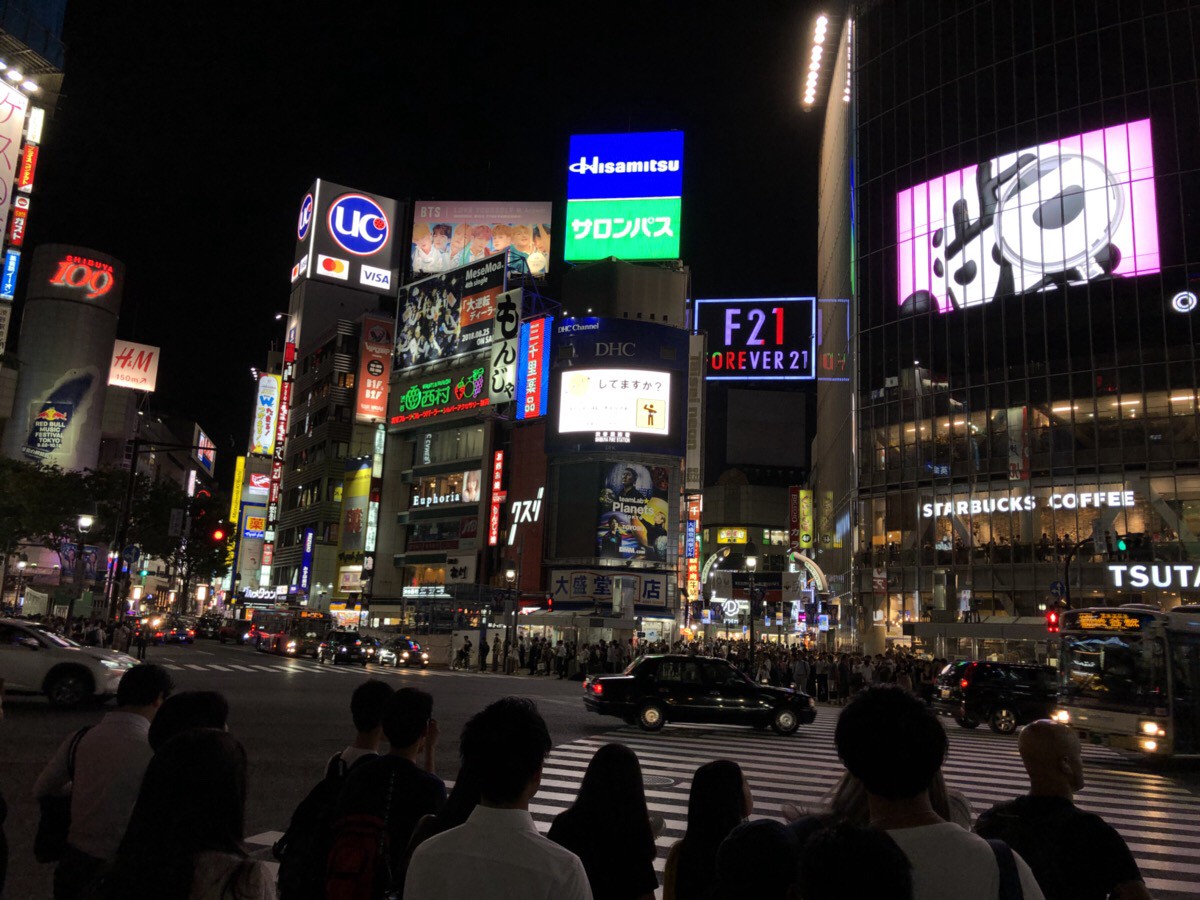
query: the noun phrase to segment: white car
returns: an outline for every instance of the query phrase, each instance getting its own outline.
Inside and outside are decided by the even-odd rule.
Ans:
[[[44,693],[52,705],[59,707],[76,707],[91,699],[103,701],[116,694],[119,681],[125,672],[139,663],[133,657],[116,651],[79,645],[44,628],[38,623],[14,619],[0,619],[0,677],[9,693]]]

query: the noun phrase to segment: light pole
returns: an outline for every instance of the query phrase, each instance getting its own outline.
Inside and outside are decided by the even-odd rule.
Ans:
[[[91,529],[95,521],[94,516],[85,513],[78,516],[76,522],[78,537],[75,556],[74,583],[73,597],[69,602],[67,616],[67,631],[69,636],[75,603],[82,599],[83,589],[85,558],[84,538]]]
[[[504,576],[507,589],[507,601],[510,608],[510,623],[508,640],[509,652],[515,652],[517,639],[517,599],[516,583],[518,571],[514,563],[510,560],[505,562]],[[504,670],[508,674],[508,657],[504,661]]]
[[[21,554],[17,564],[17,588],[14,603],[14,607],[19,615],[22,611],[23,604],[22,599],[22,592],[24,576],[28,563],[24,554]]]
[[[757,548],[752,542],[747,544],[743,554],[744,563],[749,575],[749,658],[750,677],[757,682],[755,664],[755,618],[756,614],[755,591],[755,571],[758,563]]]

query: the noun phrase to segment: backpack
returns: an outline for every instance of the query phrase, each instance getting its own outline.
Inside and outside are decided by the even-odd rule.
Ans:
[[[323,897],[327,900],[390,900],[399,896],[393,889],[393,874],[391,866],[391,850],[388,827],[395,777],[394,770],[388,781],[384,816],[358,813],[345,815],[335,823],[326,862],[324,878],[317,883],[324,886]]]
[[[341,790],[350,771],[362,762],[376,759],[376,755],[364,755],[349,766],[338,753],[328,764],[324,778],[312,788],[295,810],[285,833],[273,846],[273,854],[280,863],[278,877],[278,892],[280,900],[321,900],[324,896],[323,887],[326,860],[332,842],[334,809]]]

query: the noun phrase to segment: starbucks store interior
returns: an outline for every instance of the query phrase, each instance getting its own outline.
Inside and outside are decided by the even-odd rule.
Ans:
[[[1112,480],[1071,481],[1042,479],[1006,481],[899,491],[862,502],[861,588],[875,594],[876,617],[884,620],[890,636],[898,636],[904,622],[1027,616],[1041,616],[1058,593],[1069,592],[1073,607],[1139,602],[1168,608],[1200,599],[1200,591],[1192,588],[1193,579],[1178,577],[1173,581],[1121,577],[1121,568],[1175,569],[1182,574],[1187,562],[1200,563],[1200,475],[1132,476]]]

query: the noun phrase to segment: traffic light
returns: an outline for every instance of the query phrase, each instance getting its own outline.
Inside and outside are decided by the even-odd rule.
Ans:
[[[214,543],[221,543],[225,538],[226,534],[223,528],[218,527],[213,530],[211,534]]]
[[[143,578],[147,577],[149,573],[148,569],[143,567],[139,571],[139,576]]]
[[[1046,622],[1048,633],[1059,633],[1059,613],[1057,609],[1049,609],[1046,613]]]
[[[1127,551],[1128,545],[1126,539],[1122,536],[1117,539],[1116,547],[1118,551],[1123,553]]]

